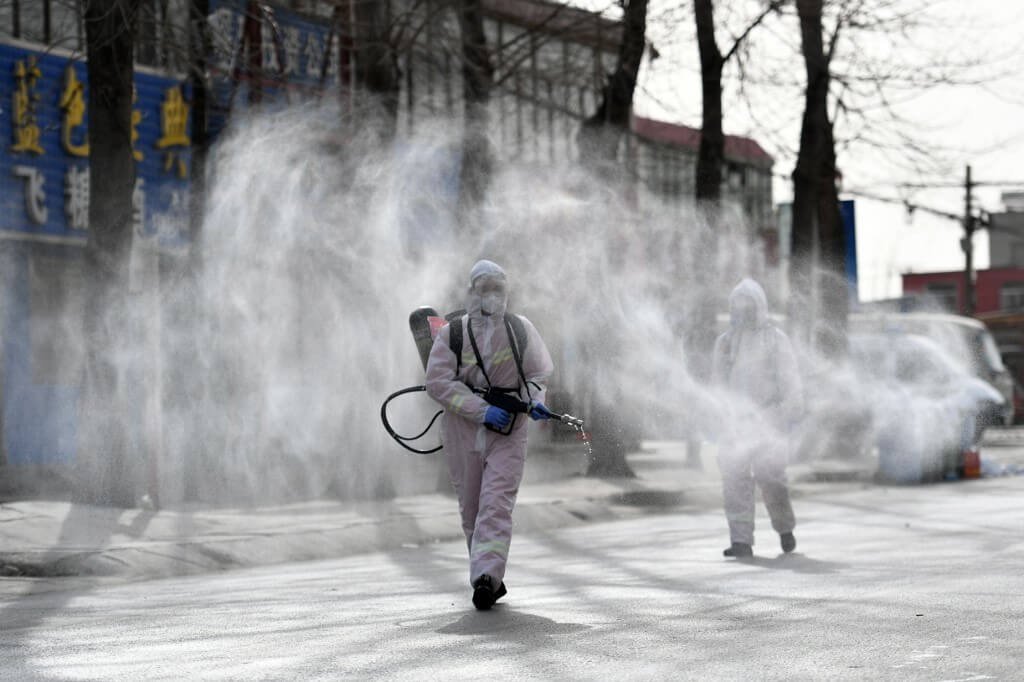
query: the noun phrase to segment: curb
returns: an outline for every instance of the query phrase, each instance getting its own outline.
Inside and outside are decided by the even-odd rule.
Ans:
[[[138,539],[96,548],[66,547],[0,553],[0,577],[15,578],[121,577],[128,579],[156,578],[198,574],[292,562],[336,559],[369,552],[388,551],[411,546],[459,540],[463,538],[456,500],[438,495],[436,500],[418,500],[419,512],[394,511],[357,520],[346,520],[316,528],[269,530],[196,536],[174,539]],[[623,501],[609,497],[605,499],[549,499],[522,503],[515,508],[514,519],[516,532],[532,532],[615,519],[622,515],[612,508]],[[385,505],[373,504],[378,510]]]
[[[134,580],[199,574],[293,562],[327,560],[463,539],[457,502],[452,495],[433,494],[400,498],[385,502],[343,503],[316,503],[258,510],[219,510],[190,513],[170,511],[152,514],[134,536],[127,532],[122,517],[127,511],[87,508],[82,514],[86,521],[107,529],[110,545],[91,547],[59,539],[50,547],[0,553],[0,578],[47,578],[98,577]],[[594,479],[576,476],[554,483],[523,486],[513,517],[516,533],[541,533],[548,530],[655,513],[704,511],[721,507],[721,490],[717,471],[676,469],[664,472],[654,481],[645,478]],[[838,481],[795,472],[791,492],[798,498],[864,485],[862,477],[852,474]],[[46,515],[30,511],[24,518],[52,528],[70,513]]]

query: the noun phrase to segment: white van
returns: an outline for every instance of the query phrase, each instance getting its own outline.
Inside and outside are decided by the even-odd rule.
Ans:
[[[868,313],[850,313],[848,320],[848,330],[850,334],[911,334],[930,338],[955,358],[964,363],[971,373],[994,387],[1004,398],[1003,404],[997,407],[994,414],[983,416],[985,423],[995,425],[1010,425],[1014,417],[1013,380],[1003,362],[992,335],[982,322],[972,318],[950,314],[915,312],[902,313],[892,312],[872,312]]]

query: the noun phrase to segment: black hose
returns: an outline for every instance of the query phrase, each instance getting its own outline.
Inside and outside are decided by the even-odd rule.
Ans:
[[[421,454],[432,454],[442,449],[443,444],[429,450],[423,450],[412,447],[405,442],[410,441],[414,441],[424,436],[431,428],[439,417],[443,414],[443,410],[439,410],[430,421],[425,429],[416,436],[409,437],[398,434],[391,426],[387,418],[387,405],[394,399],[402,395],[415,392],[425,391],[426,387],[422,385],[402,389],[393,393],[385,399],[381,407],[381,419],[384,426],[387,431],[401,446],[414,453]]]

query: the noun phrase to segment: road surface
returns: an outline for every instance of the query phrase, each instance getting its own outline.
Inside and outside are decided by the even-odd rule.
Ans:
[[[432,679],[876,679],[967,680],[1020,678],[1024,661],[1024,578],[1024,476],[910,488],[870,486],[796,500],[799,546],[795,555],[779,556],[778,544],[765,519],[759,517],[757,559],[748,565],[721,558],[727,540],[721,511],[658,514],[514,538],[506,601],[488,613],[472,610],[462,543],[407,546],[393,552],[203,576],[115,585],[74,583],[74,590],[37,593],[27,581],[22,595],[8,589],[0,599],[0,678],[5,679]]]

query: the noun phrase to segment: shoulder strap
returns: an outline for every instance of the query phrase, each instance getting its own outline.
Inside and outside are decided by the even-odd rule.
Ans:
[[[473,331],[471,321],[467,321],[467,329],[470,341],[480,370],[489,388],[492,386],[491,382],[485,368],[484,362],[477,345]]]
[[[506,321],[510,323],[516,343],[518,344],[520,357],[525,355],[529,339],[525,326],[521,317],[515,314],[510,313],[506,313],[505,317]]]
[[[457,316],[450,319],[449,324],[450,335],[449,338],[449,345],[456,358],[456,369],[455,373],[457,378],[461,370],[461,366],[463,343],[463,328],[461,316]]]
[[[525,326],[522,321],[517,315],[506,313],[504,318],[506,330],[509,338],[510,345],[519,375],[523,385],[527,393],[528,398],[532,403],[532,394],[525,376],[522,363],[522,355],[525,351],[526,345],[525,341],[528,337],[526,333]]]

